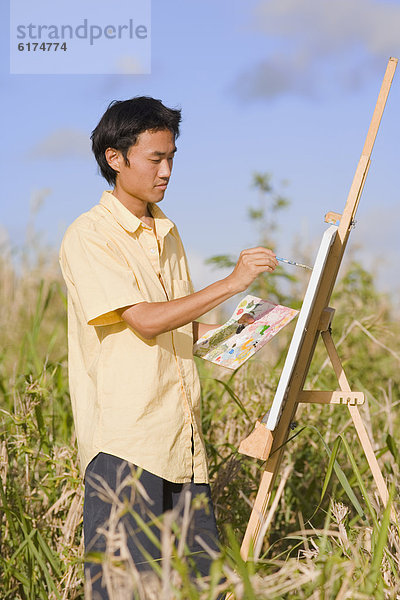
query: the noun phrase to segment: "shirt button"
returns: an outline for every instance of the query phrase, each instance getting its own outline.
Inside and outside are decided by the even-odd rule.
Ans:
[[[156,253],[156,249],[155,248],[151,248],[150,251],[153,255],[154,254]]]

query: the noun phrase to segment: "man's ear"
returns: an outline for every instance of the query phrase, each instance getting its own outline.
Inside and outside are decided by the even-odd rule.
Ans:
[[[113,148],[107,148],[105,152],[105,157],[107,162],[111,168],[115,171],[119,173],[120,172],[120,168],[121,160],[123,160],[121,153],[117,150]]]

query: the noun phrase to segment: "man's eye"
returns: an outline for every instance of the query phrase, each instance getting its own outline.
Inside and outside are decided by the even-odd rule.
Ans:
[[[159,163],[162,161],[159,159],[151,159],[151,162],[155,163]]]

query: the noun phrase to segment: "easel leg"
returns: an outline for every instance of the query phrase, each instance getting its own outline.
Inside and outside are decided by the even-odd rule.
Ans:
[[[357,406],[348,404],[348,408],[365,454],[384,506],[386,506],[389,496],[387,487],[378,463],[365,427]],[[331,335],[329,331],[324,331],[321,334],[333,367],[339,382],[340,387],[342,391],[351,391],[351,389],[346,376]],[[392,518],[395,518],[395,514],[392,509]]]
[[[266,468],[262,476],[260,485],[241,547],[241,555],[244,560],[248,559],[251,546],[255,548],[260,537],[265,535],[265,526],[268,521],[268,506],[276,475],[283,455],[283,447],[281,447],[271,455],[266,464]],[[348,404],[348,408],[378,490],[384,506],[386,506],[389,497],[388,490],[362,419],[357,406]],[[352,392],[329,330],[321,332],[321,334],[333,367],[339,382],[340,389],[344,392]],[[288,423],[282,423],[286,420],[282,418],[275,435],[275,442],[280,439],[288,427]],[[391,515],[393,520],[397,521],[396,514],[392,508]]]
[[[254,548],[262,531],[266,518],[266,514],[274,481],[274,472],[272,468],[268,468],[263,474],[256,498],[246,530],[241,549],[241,555],[243,560],[247,561],[251,545]]]

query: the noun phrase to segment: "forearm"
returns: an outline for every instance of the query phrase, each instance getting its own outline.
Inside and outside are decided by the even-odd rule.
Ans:
[[[181,298],[163,302],[145,302],[119,309],[119,313],[126,322],[145,339],[151,339],[162,333],[176,329],[194,321],[226,300],[238,293],[246,290],[256,277],[262,273],[273,271],[277,264],[275,255],[271,250],[260,247],[244,250],[240,254],[239,259],[232,273],[225,278],[214,283],[200,291]]]
[[[140,303],[120,310],[121,317],[145,339],[151,339],[162,333],[176,329],[194,321],[223,302],[241,291],[232,279],[228,276],[199,291],[179,299],[164,302]],[[206,327],[210,328],[213,326],[198,324],[197,333],[198,337],[205,333]]]

